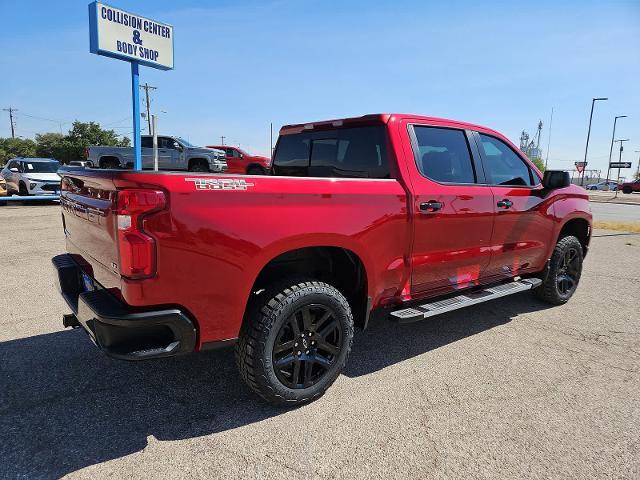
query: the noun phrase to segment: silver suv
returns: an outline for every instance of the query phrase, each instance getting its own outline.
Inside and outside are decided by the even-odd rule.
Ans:
[[[20,157],[9,160],[0,173],[6,182],[7,190],[7,195],[18,194],[22,196],[33,195],[45,195],[49,194],[54,195],[59,193],[60,187],[60,178],[56,173],[61,164],[57,160],[45,158],[35,158]]]

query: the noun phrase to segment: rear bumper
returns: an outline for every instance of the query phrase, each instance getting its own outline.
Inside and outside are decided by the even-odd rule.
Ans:
[[[76,317],[77,323],[66,317],[65,325],[81,326],[89,335],[95,344],[111,357],[127,360],[139,360],[177,355],[192,352],[196,344],[196,330],[191,320],[179,309],[166,309],[151,311],[140,311],[126,305],[90,278],[83,279],[82,271],[71,255],[65,254],[53,257],[52,262],[57,274],[56,286]],[[88,280],[91,285],[89,290],[85,285]]]

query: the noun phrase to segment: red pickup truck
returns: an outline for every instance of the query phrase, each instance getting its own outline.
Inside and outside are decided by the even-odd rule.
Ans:
[[[225,157],[227,165],[226,173],[254,175],[264,175],[269,171],[271,162],[269,158],[256,155],[251,155],[240,148],[226,145],[206,147],[225,151]]]
[[[355,326],[365,329],[372,315],[407,323],[532,288],[540,298],[555,305],[568,301],[577,287],[591,235],[591,215],[586,190],[570,184],[568,172],[546,171],[544,176],[500,133],[473,124],[413,115],[379,114],[353,118],[286,126],[281,129],[270,176],[245,176],[68,168],[62,169],[62,218],[68,253],[53,258],[60,290],[73,313],[64,316],[63,325],[83,328],[97,345],[112,357],[134,360],[168,356],[233,344],[241,375],[253,390],[272,403],[293,405],[318,398],[342,372],[351,348]]]

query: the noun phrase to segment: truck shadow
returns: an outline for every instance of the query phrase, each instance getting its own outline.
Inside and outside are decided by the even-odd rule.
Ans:
[[[171,359],[134,363],[111,360],[100,353],[79,330],[68,330],[0,343],[0,478],[57,478],[85,467],[125,456],[143,450],[150,435],[159,440],[176,440],[213,434],[286,414],[287,410],[270,406],[261,401],[246,388],[237,375],[231,350],[220,350]],[[368,331],[357,333],[351,358],[345,373],[349,377],[359,377],[508,322],[517,314],[546,308],[529,295],[520,295],[410,325],[398,325],[383,321],[376,322]]]

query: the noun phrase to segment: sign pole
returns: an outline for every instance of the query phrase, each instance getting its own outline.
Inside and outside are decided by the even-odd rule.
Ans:
[[[132,95],[133,127],[134,162],[134,170],[138,171],[142,170],[141,148],[140,115],[139,92],[139,67],[137,61],[132,61],[131,64]]]
[[[153,149],[154,167],[154,171],[158,171],[159,166],[158,163],[158,149],[157,126],[157,122],[156,115],[152,113],[151,117],[151,121],[153,136]]]

